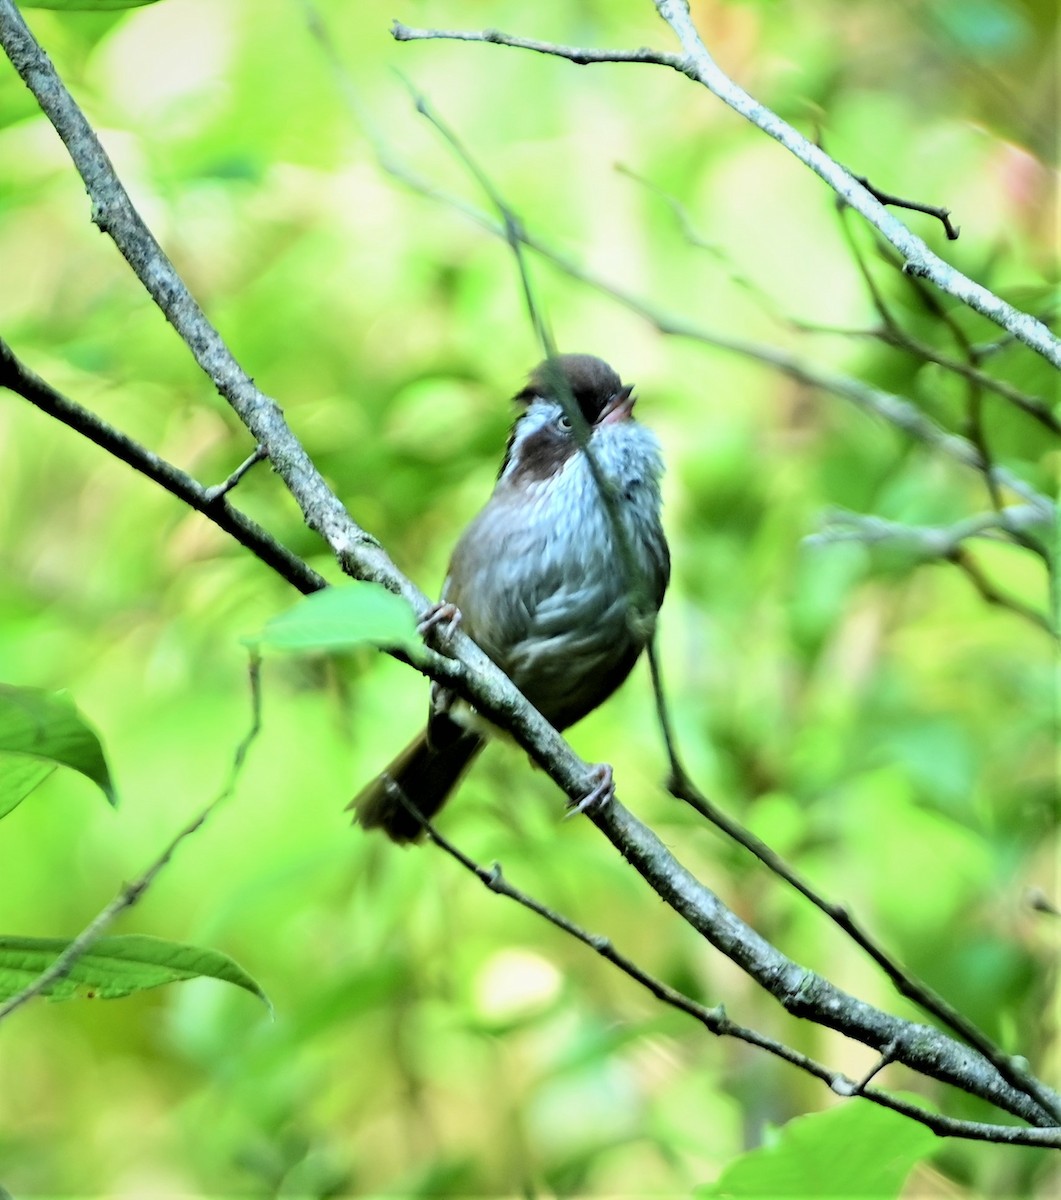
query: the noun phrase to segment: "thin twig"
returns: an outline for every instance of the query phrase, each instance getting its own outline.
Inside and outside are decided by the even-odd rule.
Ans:
[[[912,525],[841,508],[830,509],[823,514],[821,530],[802,539],[805,545],[818,546],[844,541],[857,541],[869,545],[893,543],[922,560],[945,559],[961,543],[976,538],[1004,543],[1014,528],[1031,539],[1043,539],[1043,549],[1050,554],[1048,541],[1054,523],[1032,505],[1010,505],[1002,512],[980,512],[945,526]]]
[[[259,445],[249,457],[241,464],[223,481],[206,489],[206,495],[210,503],[214,503],[226,495],[238,485],[249,470],[259,463],[267,459],[267,453],[264,447]]]
[[[888,239],[902,253],[908,272],[931,280],[934,284],[1010,332],[1056,366],[1061,367],[1061,342],[1037,319],[1018,310],[967,277],[933,253],[922,239],[918,238],[844,168],[724,74],[707,51],[690,17],[687,0],[653,0],[657,11],[678,37],[684,53],[676,54],[642,48],[635,50],[596,50],[518,37],[497,30],[463,31],[412,28],[396,22],[392,32],[398,41],[441,39],[488,43],[536,52],[582,65],[609,63],[632,63],[656,65],[672,69],[703,85],[729,107],[787,148]]]
[[[326,581],[251,519],[228,504],[223,492],[205,488],[191,476],[141,445],[50,385],[21,362],[4,340],[0,337],[0,386],[19,395],[141,473],[212,522],[305,595],[326,586]],[[257,452],[239,470],[244,471],[260,457]]]
[[[981,597],[986,603],[1015,613],[1056,638],[1059,632],[1053,621],[1047,616],[1016,598],[1001,591],[987,576],[980,565],[964,546],[957,546],[944,558],[956,566],[965,574]]]
[[[828,900],[767,844],[710,800],[696,787],[681,761],[670,717],[657,654],[653,645],[648,653],[656,708],[670,768],[669,791],[690,806],[789,884],[829,918],[882,969],[900,994],[916,1003],[959,1035],[987,1059],[1010,1085],[1024,1092],[1054,1116],[1061,1118],[1061,1107],[1056,1096],[1036,1079],[1016,1060],[1005,1052],[939,994],[909,972],[861,927],[847,907]]]
[[[987,491],[995,511],[1002,515],[1006,507],[994,467],[994,457],[987,437],[984,408],[984,389],[980,372],[973,370],[978,364],[974,345],[953,311],[941,303],[939,297],[925,286],[921,280],[914,278],[909,281],[921,300],[937,320],[941,322],[949,331],[970,369],[964,376],[967,386],[966,435],[977,451],[984,466],[983,474]],[[1050,566],[1050,556],[1042,546],[1026,537],[1018,528],[1008,530],[1011,539],[1040,557]]]
[[[182,843],[198,831],[221,804],[231,797],[234,792],[248,753],[261,728],[260,659],[252,655],[249,670],[252,715],[250,727],[236,748],[226,782],[221,790],[198,814],[175,835],[160,854],[134,882],[124,885],[114,898],[106,905],[37,978],[0,1006],[0,1022],[37,996],[43,994],[68,973],[78,959],[88,952],[118,916],[139,902],[161,872],[169,863]]]
[[[806,320],[783,309],[766,290],[736,267],[722,247],[703,236],[680,200],[651,180],[621,164],[615,169],[659,197],[672,212],[683,237],[688,244],[711,255],[726,270],[729,280],[750,295],[757,305],[775,321],[800,333],[880,340],[915,357],[977,382],[984,388],[1000,396],[1056,435],[1061,436],[1061,421],[1041,399],[1024,392],[1004,380],[994,378],[976,365],[982,356],[975,347],[970,347],[973,359],[970,363],[948,356],[914,336],[901,326],[888,309],[869,271],[858,243],[851,235],[849,223],[844,220],[841,226],[845,239],[881,319],[880,327],[856,328],[829,325]],[[840,202],[841,213],[846,213],[847,205]]]
[[[313,527],[332,549],[344,570],[356,577],[379,581],[405,597],[416,612],[427,611],[427,598],[397,569],[376,541],[355,523],[329,488],[285,422],[278,405],[254,385],[200,309],[136,211],[89,126],[10,0],[0,0],[0,42],[66,143],[93,201],[93,216],[114,241],[211,380],[269,454],[270,460]],[[790,1013],[822,1023],[879,1049],[893,1039],[898,1042],[897,1061],[978,1095],[1042,1128],[1052,1121],[1042,1108],[1004,1082],[986,1060],[934,1029],[890,1016],[850,995],[785,957],[730,911],[674,858],[658,839],[616,800],[589,817],[657,892],[698,931],[777,997]],[[588,767],[472,641],[459,631],[450,642],[454,660],[421,651],[414,665],[470,701],[491,720],[505,728],[571,799],[582,796]]]
[[[403,791],[398,793],[400,802],[420,824],[429,840],[473,875],[490,891],[517,903],[585,945],[645,989],[659,1001],[692,1017],[715,1036],[732,1038],[757,1047],[824,1082],[835,1094],[850,1098],[859,1097],[888,1108],[927,1126],[938,1134],[981,1141],[1053,1146],[1061,1146],[1061,1129],[1030,1129],[959,1120],[936,1114],[868,1085],[874,1076],[895,1059],[898,1043],[892,1042],[882,1048],[879,1060],[861,1080],[855,1081],[775,1039],[734,1022],[721,1004],[708,1008],[654,976],[616,949],[610,938],[591,933],[561,913],[509,882],[498,863],[486,869],[439,832]]]
[[[876,187],[865,176],[856,175],[852,176],[883,205],[903,208],[932,216],[939,220],[943,226],[948,240],[958,240],[960,233],[960,227],[955,227],[950,220],[950,210],[944,208],[906,199],[884,192]]]
[[[826,513],[822,530],[803,539],[806,546],[819,546],[854,540],[866,545],[892,544],[913,555],[921,562],[947,562],[958,566],[970,579],[983,599],[992,604],[1004,608],[1053,636],[1056,632],[1048,615],[1001,591],[991,584],[962,543],[973,538],[1001,541],[1010,541],[1016,532],[1021,535],[1021,542],[1040,546],[1049,568],[1052,561],[1052,547],[1039,539],[1048,535],[1053,525],[1029,505],[1007,506],[1003,512],[980,513],[949,526],[912,526],[873,515],[837,510]]]
[[[906,330],[888,330],[870,332],[869,336],[876,336],[926,363],[931,363],[977,384],[982,388],[996,394],[1023,412],[1054,435],[1061,436],[1061,421],[1040,398],[1022,391],[1005,380],[995,378],[980,368],[947,355],[917,338]],[[867,336],[860,331],[856,331],[853,336]],[[973,356],[978,352],[972,347]]]
[[[872,1079],[894,1060],[895,1052],[897,1048],[894,1043],[890,1043],[882,1049],[880,1057],[877,1061],[856,1085],[856,1093],[865,1094],[867,1088]]]
[[[588,48],[566,46],[507,34],[495,29],[476,31],[414,28],[394,19],[391,32],[395,40],[401,42],[423,40],[452,40],[485,43],[532,51],[562,58],[577,65],[589,65],[607,63],[634,63],[667,66],[679,71],[683,69],[681,56],[642,48],[634,50],[617,49],[599,50]]]
[[[994,509],[1004,523],[1008,510],[1002,492],[1002,482],[987,441],[983,417],[984,390],[993,388],[988,375],[979,370],[975,348],[953,312],[942,304],[938,296],[919,279],[907,276],[908,283],[933,317],[948,330],[965,358],[965,363],[922,352],[921,357],[956,371],[965,380],[967,389],[967,433]],[[908,335],[901,322],[895,318],[876,283],[859,243],[841,211],[841,228],[849,249],[856,262],[883,325],[885,340],[915,353],[922,349],[921,344]],[[1019,524],[1005,526],[1009,539],[1043,559],[1052,580],[1053,564],[1051,552],[1042,542],[1028,536]],[[1031,397],[1024,403],[1011,394],[1006,397],[1033,415],[1052,430],[1057,422]],[[1016,600],[1008,604],[999,593],[992,602],[1008,608],[1041,627],[1045,624],[1029,607]],[[883,257],[889,258],[888,248],[877,240]],[[1050,632],[1049,621],[1044,626]]]

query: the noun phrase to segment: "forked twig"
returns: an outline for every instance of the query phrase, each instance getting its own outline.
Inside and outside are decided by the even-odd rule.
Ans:
[[[261,728],[260,659],[252,655],[249,669],[252,713],[251,726],[237,746],[226,782],[219,793],[189,822],[178,832],[145,871],[131,883],[124,885],[118,893],[83,929],[51,964],[34,980],[0,1006],[0,1021],[65,977],[77,960],[87,953],[119,915],[139,902],[161,872],[169,863],[182,843],[201,828],[217,808],[233,794],[248,753]]]
[[[593,950],[663,1003],[690,1016],[715,1036],[732,1038],[757,1047],[824,1082],[837,1096],[862,1098],[921,1123],[941,1136],[1017,1144],[1061,1146],[1061,1129],[1031,1129],[961,1120],[932,1113],[881,1089],[868,1087],[870,1082],[885,1066],[894,1061],[899,1048],[895,1041],[883,1047],[875,1065],[857,1082],[775,1039],[732,1021],[722,1004],[708,1008],[649,973],[617,949],[609,937],[592,934],[561,913],[510,883],[497,863],[488,869],[475,861],[441,833],[400,789],[397,799],[419,823],[430,841],[474,876],[490,891],[513,901]]]

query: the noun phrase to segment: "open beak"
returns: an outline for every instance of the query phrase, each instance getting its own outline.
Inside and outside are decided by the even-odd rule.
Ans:
[[[603,408],[597,422],[598,426],[614,423],[630,419],[635,402],[633,395],[633,386],[629,385],[612,395]]]

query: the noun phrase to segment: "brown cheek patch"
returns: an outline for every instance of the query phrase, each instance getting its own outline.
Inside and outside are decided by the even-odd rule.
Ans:
[[[525,484],[546,479],[558,472],[566,461],[573,456],[577,448],[573,440],[546,426],[528,436],[519,447],[519,458],[510,477],[513,482]]]

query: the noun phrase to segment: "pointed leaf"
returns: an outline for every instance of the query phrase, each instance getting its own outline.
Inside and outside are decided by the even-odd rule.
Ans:
[[[99,938],[86,952],[76,959],[67,973],[44,990],[44,994],[53,999],[86,998],[120,998],[145,989],[198,977],[209,977],[238,986],[252,993],[269,1005],[269,1001],[258,984],[229,957],[218,951],[170,941],[146,935],[123,935]],[[32,983],[70,944],[69,939],[0,936],[0,1003]]]
[[[258,648],[300,652],[345,650],[367,645],[383,648],[411,647],[419,643],[413,611],[406,601],[378,584],[362,581],[326,588],[305,597],[288,610],[271,619],[260,634],[245,640]]]
[[[28,756],[0,752],[0,818],[10,812],[46,778],[55,770],[55,765],[44,760],[32,758]]]
[[[714,1185],[696,1189],[696,1197],[761,1197],[765,1196],[871,1198],[877,1200],[898,1197],[913,1166],[938,1148],[938,1139],[929,1129],[901,1115],[860,1100],[852,1100],[831,1109],[790,1120],[776,1134],[774,1143],[749,1151],[730,1162]]]
[[[116,796],[100,741],[66,693],[51,693],[38,689],[0,684],[0,751],[54,765],[66,766],[81,773],[99,786],[111,804],[116,804]],[[13,776],[8,787],[6,778],[10,761],[0,763],[6,779],[0,785],[0,796],[14,794],[22,784]],[[15,806],[17,800],[7,806],[6,812]],[[6,810],[0,802],[0,813]]]

